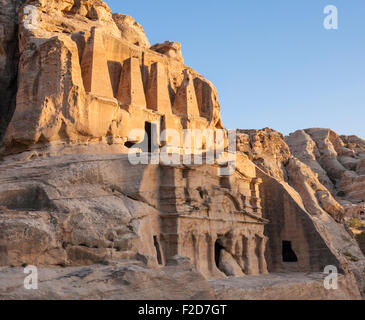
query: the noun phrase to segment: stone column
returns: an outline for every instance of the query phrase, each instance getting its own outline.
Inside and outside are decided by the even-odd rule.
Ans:
[[[118,94],[117,98],[120,103],[127,105],[133,105],[138,106],[142,108],[146,108],[146,101],[141,72],[139,59],[133,57],[124,61],[121,77],[118,90]]]
[[[210,234],[206,234],[207,252],[207,264],[210,274],[213,274],[215,269],[216,269],[215,260],[215,251],[214,247],[215,241],[211,235]]]
[[[99,97],[114,98],[109,72],[105,51],[103,37],[103,32],[95,27],[93,27],[91,31],[91,35],[85,46],[84,52],[81,61],[81,67],[83,80],[85,91]]]
[[[191,116],[198,117],[200,116],[198,104],[195,92],[195,89],[192,77],[188,70],[184,70],[184,79],[181,85],[178,89],[176,95],[173,107],[173,112],[180,116]]]
[[[257,235],[257,247],[258,251],[259,269],[261,274],[268,274],[268,272],[266,260],[265,256],[266,246],[268,239],[267,237]]]
[[[201,235],[197,235],[196,240],[197,238],[196,245],[196,264],[198,269],[205,277],[209,277],[211,272],[210,271],[211,263],[210,258],[211,260],[210,247],[210,243],[208,242],[208,238],[206,234],[199,234]]]
[[[237,258],[237,261],[243,271],[245,270],[245,263],[243,255],[244,254],[244,250],[242,240],[242,235],[238,234],[234,239],[234,253]]]
[[[259,274],[259,270],[258,259],[256,253],[256,241],[255,237],[248,237],[246,238],[245,239],[245,257],[246,259],[245,270],[248,275],[257,275]]]
[[[172,108],[169,94],[167,77],[163,63],[157,62],[152,64],[149,76],[146,95],[147,103],[148,108],[162,113],[166,115],[172,115]]]
[[[178,235],[176,234],[162,234],[160,235],[160,239],[161,249],[162,255],[166,261],[176,255],[179,254],[179,244],[180,240]]]
[[[259,186],[262,182],[262,180],[260,179],[253,179],[251,182],[250,186],[251,192],[251,205],[253,209],[256,214],[261,214],[261,202],[259,190]]]

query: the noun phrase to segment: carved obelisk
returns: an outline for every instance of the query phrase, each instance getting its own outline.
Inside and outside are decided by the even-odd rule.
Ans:
[[[168,82],[166,73],[164,65],[160,62],[155,62],[157,63],[152,64],[148,81],[147,92],[146,99],[147,97],[147,104],[148,108],[159,112],[165,115],[172,114],[172,107],[168,87]]]
[[[81,63],[81,67],[83,80],[85,91],[94,95],[102,97],[113,98],[113,92],[111,84],[105,51],[103,39],[103,35],[101,30],[93,27],[91,31],[91,35],[87,43],[86,43]]]
[[[146,101],[142,79],[140,64],[138,59],[133,57],[126,60],[123,64],[122,73],[119,85],[117,98],[120,103],[127,105],[132,105],[141,107],[146,109]]]
[[[173,107],[173,111],[176,115],[183,116],[189,116],[200,117],[198,104],[196,96],[195,89],[192,77],[188,70],[184,70],[184,79],[180,87],[178,88]]]

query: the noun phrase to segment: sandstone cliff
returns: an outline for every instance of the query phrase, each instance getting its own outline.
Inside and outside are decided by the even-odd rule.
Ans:
[[[359,282],[364,286],[364,277],[363,273],[365,262],[363,255],[356,242],[353,235],[345,221],[345,213],[356,208],[362,208],[360,199],[352,196],[362,188],[355,181],[361,181],[361,171],[356,171],[362,161],[363,153],[362,145],[363,139],[352,137],[355,142],[352,146],[345,137],[341,139],[334,131],[326,129],[311,129],[298,131],[286,137],[271,128],[261,130],[238,130],[237,149],[248,156],[264,173],[278,181],[311,219],[322,234],[328,246],[332,247],[332,251],[343,261],[347,261],[350,267],[356,275]],[[264,177],[263,194],[267,188],[279,188],[265,182]],[[280,231],[272,227],[272,235]],[[338,192],[347,187],[346,192]],[[352,177],[351,181],[347,177]]]
[[[1,142],[6,129],[15,109],[15,98],[17,90],[17,73],[19,58],[18,41],[17,37],[18,31],[18,11],[21,5],[26,0],[16,0],[12,1],[2,0],[0,3],[2,9],[0,12],[0,95],[2,98],[0,102],[0,142]]]
[[[307,130],[301,130],[291,134],[286,140],[294,156],[295,156],[310,167],[318,176],[320,182],[330,190],[333,195],[345,208],[347,212],[356,211],[361,212],[364,208],[365,197],[364,188],[364,182],[365,174],[364,170],[365,146],[365,141],[355,136],[340,136],[332,130],[328,129],[309,129]]]
[[[48,143],[58,144],[79,142],[88,143],[108,139],[122,148],[132,128],[140,127],[133,118],[143,116],[143,110],[134,108],[135,105],[157,109],[154,91],[156,87],[151,84],[154,71],[161,84],[161,89],[166,91],[166,97],[173,106],[176,95],[180,97],[179,88],[187,73],[191,74],[189,78],[189,86],[195,88],[189,113],[200,118],[196,126],[213,127],[220,123],[219,105],[216,90],[211,83],[183,64],[179,43],[168,42],[156,45],[149,49],[149,43],[141,26],[130,17],[118,14],[113,15],[107,5],[101,1],[52,1],[30,0],[19,10],[19,43],[20,51],[19,76],[19,88],[9,93],[11,101],[16,101],[16,109],[8,128],[4,141],[7,151],[23,151],[32,146],[43,146]],[[130,101],[121,98],[121,86],[131,91]],[[170,116],[166,121],[175,123],[175,127],[180,130],[179,117]],[[17,64],[13,66],[6,64],[11,69],[10,74],[15,79]],[[128,74],[126,58],[132,58],[133,62],[129,69],[132,79]],[[118,101],[126,104],[131,103],[130,107],[122,109],[118,108]],[[8,36],[12,40],[16,34],[16,24],[13,16],[14,33]],[[11,120],[9,114],[3,121],[3,127]],[[178,112],[180,106],[175,106],[170,113]],[[119,83],[121,75],[125,83]],[[18,6],[12,9],[13,15]],[[158,70],[152,71],[159,65]]]
[[[175,129],[182,135],[183,129],[223,129],[217,92],[213,84],[184,64],[180,43],[169,41],[151,46],[142,28],[132,17],[113,13],[102,0],[37,0],[17,1],[3,0],[0,15],[0,83],[5,90],[0,106],[0,140],[3,134],[0,168],[0,267],[0,282],[9,274],[19,281],[18,266],[29,264],[43,267],[46,286],[37,295],[42,298],[87,298],[91,286],[82,280],[87,276],[91,283],[105,283],[93,297],[112,298],[167,298],[170,289],[172,298],[195,298],[201,294],[208,299],[219,298],[288,298],[318,298],[322,299],[359,298],[364,289],[365,259],[344,222],[345,213],[360,207],[364,197],[365,142],[361,138],[341,136],[328,129],[310,129],[297,132],[287,137],[271,129],[237,131],[236,169],[231,176],[218,175],[224,164],[217,162],[196,165],[155,163],[132,165],[127,153],[146,138],[152,146],[152,128],[156,129],[157,141],[164,129]],[[336,266],[341,274],[341,289],[335,293],[321,289],[323,268],[329,265]],[[28,297],[21,289],[4,286],[0,298]],[[70,296],[64,288],[72,277],[78,278],[85,291],[72,286]],[[149,130],[147,137],[129,137],[132,129]],[[180,157],[180,137],[171,145]],[[200,289],[189,285],[181,291],[184,281],[197,282]],[[158,148],[170,142],[158,140]],[[273,282],[275,288],[265,291]],[[143,285],[137,275],[143,275]],[[205,155],[210,151],[205,144]],[[278,277],[277,272],[287,273]]]

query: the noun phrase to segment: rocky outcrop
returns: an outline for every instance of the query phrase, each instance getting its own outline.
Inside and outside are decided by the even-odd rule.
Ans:
[[[136,22],[132,17],[126,15],[120,14],[113,14],[113,18],[115,22],[121,33],[121,37],[127,41],[132,43],[138,46],[148,49],[150,48],[150,44],[141,25]]]
[[[342,221],[345,215],[351,215],[355,212],[359,215],[363,210],[363,186],[364,176],[362,172],[362,166],[364,162],[364,140],[357,137],[340,136],[332,130],[326,129],[315,129],[299,130],[286,137],[271,129],[261,130],[238,130],[237,147],[239,151],[245,154],[254,161],[254,163],[271,176],[287,183],[299,193],[307,210],[316,216],[324,212],[328,213],[338,221]]]
[[[234,274],[246,273],[251,275],[266,274],[264,225],[269,222],[263,219],[257,191],[259,181],[249,177],[242,179],[238,173],[220,182],[217,176],[217,167],[209,165],[194,167],[151,165],[131,165],[127,155],[111,154],[106,143],[103,150],[91,145],[82,153],[59,156],[33,153],[22,159],[7,158],[0,168],[0,202],[2,206],[0,213],[0,265],[62,265],[69,266],[99,263],[113,259],[139,259],[152,269],[166,264],[169,259],[177,255],[190,258],[193,264],[207,278],[224,276],[224,271],[231,275],[230,266],[235,265]],[[218,260],[219,254],[214,252],[220,245],[222,249],[222,260]],[[254,165],[246,162],[246,166],[254,171]],[[237,222],[232,226],[232,216]]]
[[[24,290],[24,274],[22,268],[0,268],[0,281],[2,285],[0,291],[0,299],[5,300],[15,299],[20,300],[36,299],[47,300],[93,300],[97,299],[104,300],[169,300],[173,299],[180,300],[211,300],[215,298],[214,291],[206,280],[190,264],[184,265],[172,263],[159,270],[149,269],[142,263],[136,260],[110,262],[106,265],[101,264],[84,267],[54,268],[39,268],[39,285],[38,290]]]
[[[318,215],[319,216],[325,213],[329,214],[338,222],[343,222],[344,211],[341,205],[336,201],[328,190],[320,183],[315,174],[314,175],[310,168],[296,158],[291,158],[286,168],[288,173],[289,183],[300,195],[307,210],[314,215]]]
[[[172,263],[158,271],[149,269],[137,261],[112,262],[108,265],[92,265],[87,267],[49,268],[39,268],[39,290],[25,290],[23,268],[0,268],[0,299],[5,300],[38,300],[135,300],[218,300],[292,300],[294,297],[299,300],[360,300],[361,296],[351,280],[339,275],[338,290],[327,290],[323,287],[324,275],[316,273],[304,273],[273,274],[262,276],[231,277],[226,279],[212,280],[207,281],[189,264],[179,264]]]
[[[34,165],[18,170],[11,165],[3,167],[3,174],[10,179],[0,192],[2,207],[0,218],[0,241],[3,249],[0,254],[1,265],[20,265],[24,264],[43,265],[86,265],[114,258],[145,257],[149,267],[158,265],[153,239],[159,232],[159,224],[155,201],[144,200],[137,192],[143,185],[130,185],[128,181],[138,181],[136,175],[141,168],[129,169],[129,178],[123,174],[129,165],[128,159],[118,157],[113,161],[109,156],[98,158],[87,156],[71,156],[55,162],[44,159],[35,160]],[[107,168],[115,165],[120,162],[115,169],[122,174],[118,176]],[[60,174],[66,164],[68,174]],[[22,182],[9,182],[17,176]],[[31,178],[37,171],[40,179]],[[98,183],[98,175],[105,176]],[[116,180],[125,181],[123,188],[121,184]],[[152,167],[149,174],[154,174]]]
[[[223,141],[218,140],[218,130],[223,129],[217,92],[213,84],[184,64],[180,43],[168,41],[151,47],[141,26],[130,17],[113,13],[102,0],[28,0],[20,9],[20,2],[4,3],[9,10],[0,22],[13,21],[14,28],[6,38],[1,38],[0,80],[11,87],[3,128],[7,127],[1,150],[0,173],[0,266],[6,267],[3,271],[17,278],[13,268],[29,264],[44,268],[48,285],[38,296],[85,298],[85,292],[74,288],[70,296],[62,290],[50,291],[49,285],[62,286],[74,277],[87,290],[98,281],[107,284],[94,295],[99,298],[199,298],[230,297],[231,291],[246,298],[250,293],[230,283],[230,277],[262,277],[277,272],[301,274],[296,283],[293,279],[272,291],[251,291],[252,298],[260,293],[269,299],[275,297],[275,291],[298,292],[306,286],[317,290],[320,280],[310,281],[301,273],[320,273],[327,264],[338,268],[343,288],[338,295],[326,295],[331,298],[359,298],[353,276],[363,291],[365,257],[343,223],[345,200],[351,203],[361,199],[364,167],[363,141],[354,137],[340,137],[331,130],[313,129],[298,132],[286,138],[272,129],[237,131],[236,167],[229,176],[223,175],[227,162],[207,159],[220,143],[228,148],[227,131],[223,132]],[[211,129],[212,144],[206,139],[198,149],[207,163],[178,162],[187,158],[184,129]],[[153,158],[165,147],[169,147],[166,157],[175,158],[175,163]],[[226,279],[228,292],[216,283],[211,287],[205,279]],[[23,292],[7,287],[4,298],[21,297]],[[190,285],[182,293],[183,281],[196,282],[200,289]],[[177,131],[177,137],[165,137],[165,129]],[[67,274],[59,268],[75,268]],[[19,18],[19,31],[16,26],[15,13]],[[306,290],[299,298],[311,296]],[[19,49],[19,66],[17,66],[17,45]],[[122,285],[117,294],[115,286]],[[13,83],[18,78],[18,89]],[[327,296],[320,290],[319,297]],[[52,274],[59,278],[50,280]]]
[[[308,273],[304,274],[287,272],[287,273],[272,274],[259,277],[248,277],[221,279],[209,281],[216,294],[216,299],[227,300],[293,300],[293,296],[297,300],[359,300],[359,295],[356,289],[353,291],[354,281],[340,275],[338,283],[338,290],[328,290],[323,287],[324,274]]]
[[[290,158],[291,154],[288,146],[284,141],[284,136],[280,133],[274,130],[267,128],[260,130],[237,130],[237,150],[248,155],[251,160],[268,174],[280,180],[286,181],[288,179],[284,167]]]
[[[165,41],[164,43],[160,43],[156,44],[151,47],[151,50],[158,52],[167,56],[170,58],[175,59],[180,62],[184,63],[184,62],[181,51],[181,44],[177,42]]]
[[[162,116],[166,114],[164,127],[176,129],[180,132],[184,128],[212,128],[221,127],[218,98],[216,90],[212,84],[194,71],[184,65],[179,44],[174,42],[166,42],[162,45],[158,44],[151,48],[141,26],[130,17],[123,15],[113,14],[103,1],[52,1],[28,0],[19,14],[20,61],[19,66],[19,86],[16,96],[16,108],[4,138],[3,152],[11,153],[40,148],[47,144],[89,143],[104,140],[112,141],[120,146],[120,152],[127,152],[123,145],[128,141],[130,132],[137,128],[144,129],[145,121],[161,121]],[[191,114],[181,114],[180,109],[183,102],[175,98],[188,72],[191,78],[190,89],[197,99]],[[158,88],[158,93],[162,98],[155,98],[165,106],[157,106],[153,99],[148,101],[141,110],[139,100],[146,100],[145,94],[150,100],[152,88]],[[129,89],[129,94],[133,93],[138,100],[124,98]],[[127,67],[127,59],[133,60],[133,69]],[[154,70],[159,70],[157,75],[153,76]],[[175,99],[180,101],[174,104]],[[15,102],[15,90],[13,96]]]
[[[315,143],[307,133],[303,130],[298,130],[284,139],[290,148],[290,152],[297,158],[301,161],[309,166],[313,172],[317,174],[320,182],[329,190],[333,193],[334,187],[333,183],[328,176],[326,171],[320,165],[317,160],[319,156],[319,151]]]
[[[255,164],[267,174],[278,180],[286,183],[293,188],[299,193],[306,208],[312,215],[320,215],[324,213],[328,213],[339,222],[343,220],[344,211],[341,205],[336,201],[328,190],[321,182],[317,173],[310,167],[306,164],[312,164],[310,156],[302,157],[302,162],[292,154],[289,145],[286,143],[283,135],[274,130],[266,128],[262,130],[238,130],[237,137],[237,150],[242,153],[246,154]],[[307,150],[312,150],[313,145],[309,146],[303,140],[300,140],[300,146]],[[322,169],[324,175],[324,170]]]
[[[363,140],[356,137],[340,137],[335,131],[328,129],[309,129],[298,131],[292,134],[286,139],[291,150],[296,157],[310,166],[313,171],[317,173],[321,182],[340,200],[365,201],[362,190],[363,178],[362,165],[364,161],[364,144]],[[303,147],[301,140],[305,137],[309,144],[313,146],[312,150]]]
[[[364,189],[364,178],[363,165],[365,157],[365,153],[364,140],[354,136],[340,136],[332,130],[328,129],[308,129],[295,132],[288,137],[286,139],[292,153],[299,159],[310,167],[314,172],[318,174],[319,179],[339,202],[345,206],[348,212],[353,211],[355,207],[358,207],[358,215],[362,210],[362,204],[365,200]],[[312,147],[307,149],[303,143],[304,139]]]
[[[313,129],[302,131],[298,131],[286,138],[276,131],[269,129],[261,130],[238,130],[237,149],[248,156],[263,171],[260,177],[263,181],[260,188],[260,192],[263,197],[263,207],[264,217],[272,221],[280,222],[268,224],[266,234],[271,240],[279,234],[281,238],[269,242],[268,259],[269,269],[280,271],[287,269],[277,257],[282,247],[280,240],[292,239],[293,250],[297,256],[304,255],[298,259],[304,263],[308,248],[304,249],[310,243],[315,244],[315,248],[322,247],[320,241],[324,241],[340,262],[344,269],[349,269],[356,275],[360,288],[364,287],[365,280],[363,270],[365,263],[365,259],[352,234],[344,223],[345,209],[337,195],[335,179],[336,174],[339,178],[346,169],[337,158],[337,153],[342,155],[342,161],[352,153],[341,142],[334,132],[321,144],[312,140],[310,133],[315,136],[317,140],[325,137],[324,132],[329,132],[324,129]],[[306,223],[312,224],[319,230],[323,240],[308,239]],[[297,211],[302,211],[302,218],[295,217]],[[303,218],[306,214],[309,220]],[[325,260],[330,261],[329,256]],[[322,167],[322,163],[327,165]]]

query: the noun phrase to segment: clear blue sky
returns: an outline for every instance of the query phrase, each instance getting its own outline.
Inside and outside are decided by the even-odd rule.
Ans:
[[[160,0],[139,0],[133,1],[105,0],[113,11],[133,16],[143,27],[151,44],[168,40],[181,42],[185,63],[214,83],[217,88],[222,109],[222,119],[226,128],[262,129],[267,126],[287,134],[295,130],[311,127],[321,127],[332,128],[341,134],[357,134],[365,139],[365,0],[228,0],[224,1],[210,0],[188,0],[182,1]],[[323,23],[325,16],[323,10],[326,5],[337,5],[339,17],[339,30],[324,30]]]

